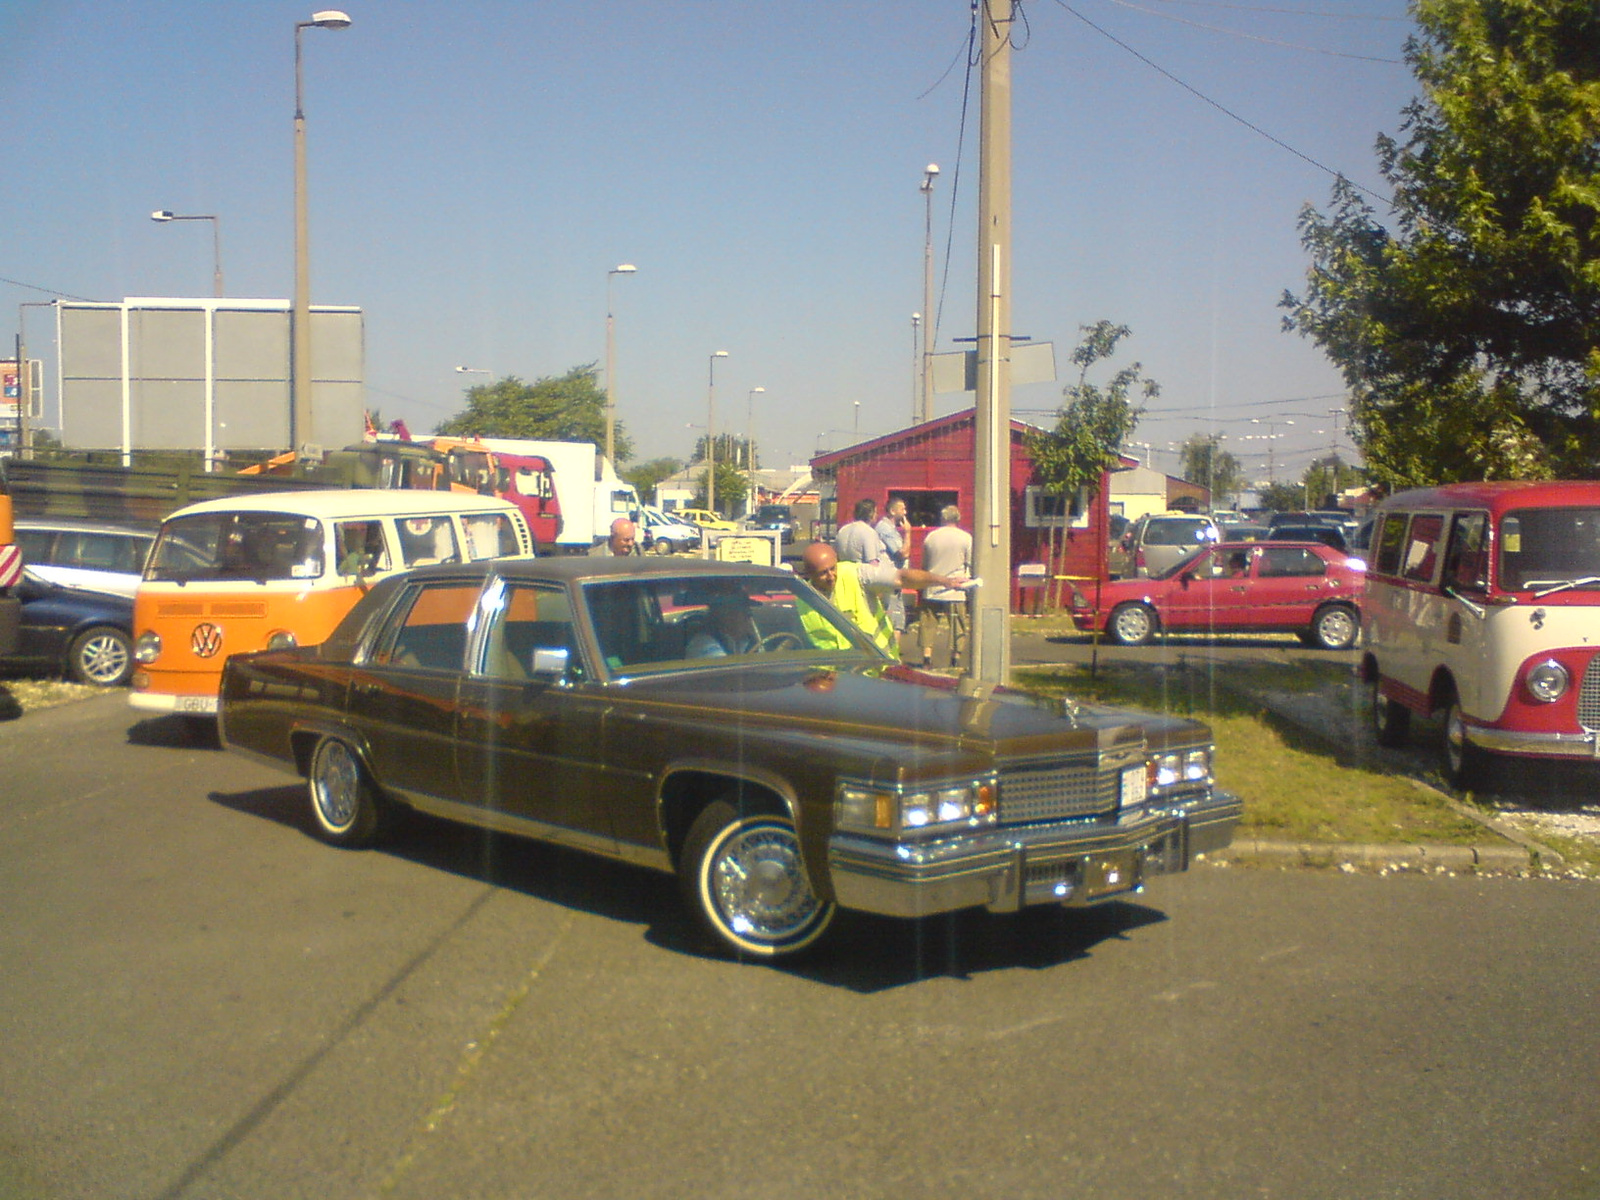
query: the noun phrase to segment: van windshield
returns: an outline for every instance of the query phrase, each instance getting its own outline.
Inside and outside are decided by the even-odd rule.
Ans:
[[[1500,585],[1504,590],[1546,592],[1573,589],[1600,590],[1600,508],[1539,508],[1513,511],[1503,516],[1500,526]]]
[[[144,580],[173,582],[305,580],[320,577],[324,568],[322,522],[302,515],[267,512],[217,512],[172,518],[163,524],[146,566]]]

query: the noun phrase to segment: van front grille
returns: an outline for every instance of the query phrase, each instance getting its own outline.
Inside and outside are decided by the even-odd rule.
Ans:
[[[1600,653],[1591,658],[1585,670],[1579,692],[1577,706],[1579,724],[1587,730],[1600,730]]]

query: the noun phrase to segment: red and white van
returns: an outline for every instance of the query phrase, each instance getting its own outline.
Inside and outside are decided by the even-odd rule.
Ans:
[[[1504,482],[1454,484],[1397,493],[1381,505],[1373,529],[1362,613],[1365,642],[1361,674],[1371,689],[1374,728],[1380,744],[1399,745],[1407,737],[1410,715],[1444,714],[1442,765],[1452,784],[1471,787],[1487,752],[1529,758],[1600,759],[1600,482]]]

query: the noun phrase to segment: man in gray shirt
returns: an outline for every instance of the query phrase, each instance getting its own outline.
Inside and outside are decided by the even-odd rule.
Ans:
[[[884,517],[878,522],[874,529],[884,547],[886,555],[895,567],[904,568],[907,564],[907,541],[909,537],[909,527],[906,516],[906,505],[903,499],[896,497],[888,501]],[[905,602],[903,594],[897,591],[886,598],[885,608],[897,634],[905,632],[906,624]]]
[[[835,552],[840,560],[862,563],[874,562],[887,557],[882,541],[873,527],[873,520],[876,514],[876,502],[868,497],[857,500],[853,510],[855,519],[840,528],[835,538]]]

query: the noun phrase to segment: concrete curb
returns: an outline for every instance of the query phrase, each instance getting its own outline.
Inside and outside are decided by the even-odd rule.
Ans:
[[[1458,815],[1478,824],[1515,845],[1507,847],[1462,846],[1442,844],[1289,843],[1235,839],[1228,851],[1213,856],[1214,861],[1230,861],[1247,861],[1320,866],[1344,864],[1405,869],[1409,867],[1470,871],[1501,871],[1520,872],[1563,869],[1564,857],[1508,823],[1465,803],[1424,781],[1407,775],[1411,785],[1444,803]],[[1272,694],[1241,686],[1219,671],[1211,677],[1235,695],[1260,705],[1332,750],[1343,752],[1351,749],[1347,734],[1308,719]]]
[[[1523,873],[1540,869],[1534,854],[1522,847],[1492,847],[1433,844],[1309,843],[1281,842],[1245,838],[1235,840],[1227,849],[1206,855],[1203,861],[1219,865],[1241,864],[1316,867],[1346,866],[1398,870],[1442,870],[1464,872],[1492,872]]]

